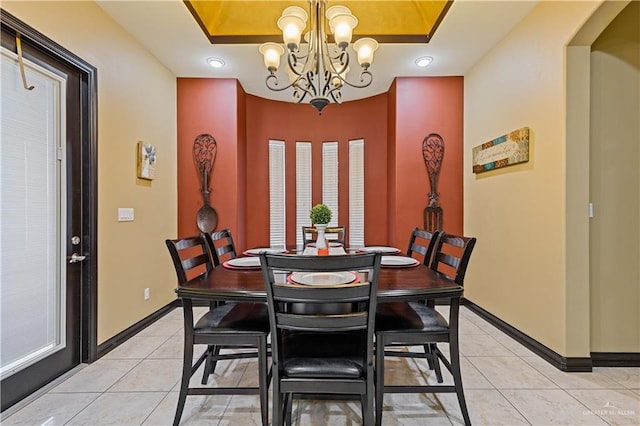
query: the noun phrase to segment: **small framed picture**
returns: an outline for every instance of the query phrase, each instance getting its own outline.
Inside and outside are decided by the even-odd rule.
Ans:
[[[138,158],[138,178],[152,180],[155,178],[156,152],[155,146],[140,141],[137,146]]]

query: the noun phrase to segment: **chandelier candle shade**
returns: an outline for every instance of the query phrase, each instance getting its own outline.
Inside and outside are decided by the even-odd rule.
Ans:
[[[378,43],[373,38],[362,38],[353,43],[361,70],[359,82],[355,83],[347,80],[350,58],[347,48],[351,42],[353,30],[358,25],[358,20],[347,7],[337,5],[330,7],[325,11],[327,0],[309,0],[309,13],[297,6],[286,7],[277,23],[282,32],[287,52],[287,73],[289,77],[289,85],[281,85],[276,73],[280,66],[280,60],[285,51],[281,44],[270,42],[262,44],[259,49],[264,58],[264,62],[269,74],[264,82],[270,90],[281,91],[293,88],[293,100],[299,103],[309,96],[309,102],[321,114],[324,107],[331,103],[341,103],[341,88],[345,85],[356,88],[365,88],[371,84],[373,77],[369,70]],[[334,43],[329,44],[325,25],[328,20],[330,32],[333,36]],[[310,31],[303,36],[305,43],[301,44],[302,35],[310,15]]]

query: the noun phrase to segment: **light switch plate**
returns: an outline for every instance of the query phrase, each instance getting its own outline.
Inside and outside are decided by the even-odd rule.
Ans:
[[[134,219],[134,208],[118,208],[118,221],[122,222],[125,221],[133,221]]]

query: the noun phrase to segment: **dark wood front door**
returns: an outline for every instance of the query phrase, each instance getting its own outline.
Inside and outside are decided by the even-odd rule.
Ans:
[[[12,263],[2,267],[2,360],[1,407],[3,411],[33,392],[83,362],[92,362],[96,357],[95,290],[96,286],[95,99],[95,69],[2,10],[3,129],[2,134],[2,208],[14,209],[15,215],[2,216],[3,250],[10,250],[12,245],[33,258],[33,269],[28,261],[18,266],[11,253],[3,253],[3,263]],[[31,91],[21,85],[18,46],[18,34],[27,84],[37,86]],[[17,291],[31,287],[33,292],[18,296]],[[39,148],[50,151],[50,155],[38,156]],[[10,197],[12,193],[32,194],[27,197]],[[38,275],[51,283],[42,287]],[[33,188],[33,182],[46,184]],[[13,318],[4,317],[12,311]],[[20,175],[25,179],[11,179]]]

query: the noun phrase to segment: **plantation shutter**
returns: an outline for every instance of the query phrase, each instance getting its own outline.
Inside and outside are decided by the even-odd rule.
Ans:
[[[285,175],[285,141],[269,140],[269,181],[270,203],[270,246],[275,247],[286,247],[286,198]]]
[[[349,141],[349,222],[348,226],[349,240],[350,247],[364,247],[365,244],[364,239],[364,139],[355,140]]]
[[[322,151],[323,153],[322,162],[323,166],[322,175],[322,202],[328,206],[332,212],[332,218],[328,226],[338,226],[338,142],[324,142]]]
[[[297,142],[296,145],[296,242],[297,246],[301,247],[303,243],[302,226],[311,226],[310,216],[310,212],[312,205],[312,144],[309,142]]]

